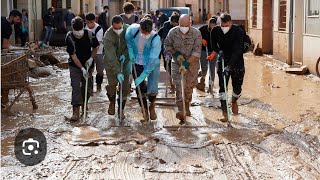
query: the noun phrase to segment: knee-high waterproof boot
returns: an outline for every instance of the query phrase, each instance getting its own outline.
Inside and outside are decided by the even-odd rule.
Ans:
[[[80,112],[80,106],[78,106],[74,105],[73,108],[73,114],[71,118],[70,117],[70,121],[78,121],[80,117],[79,118]]]
[[[126,102],[126,100],[123,100],[122,103],[122,119],[125,119],[126,118],[124,113],[124,109]],[[118,107],[118,114],[117,112],[119,118],[120,116],[120,99],[117,99]]]
[[[151,120],[155,120],[157,119],[157,115],[155,111],[155,106],[156,96],[149,96],[150,106],[149,105],[150,118]]]
[[[112,96],[108,94],[107,95],[110,102],[108,109],[108,114],[110,115],[114,115],[115,113],[115,102],[116,96]]]
[[[232,97],[231,102],[232,110],[233,114],[237,115],[238,113],[238,106],[237,102],[238,98],[234,97]]]
[[[226,100],[220,100],[221,104],[222,113],[224,117],[225,118],[221,120],[224,122],[227,122],[228,120],[227,109],[227,105]]]

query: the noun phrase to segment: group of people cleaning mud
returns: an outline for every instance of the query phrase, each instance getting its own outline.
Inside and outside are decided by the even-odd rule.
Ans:
[[[216,65],[219,78],[219,95],[223,117],[222,121],[227,122],[230,116],[226,88],[231,77],[233,91],[231,101],[231,109],[233,114],[238,114],[238,106],[237,102],[241,95],[244,75],[245,71],[243,54],[245,50],[244,45],[245,31],[240,27],[233,24],[229,14],[222,14],[218,17],[212,17],[207,24],[198,29],[192,26],[190,16],[174,12],[169,19],[157,32],[153,30],[153,21],[147,13],[139,22],[135,22],[134,15],[130,16],[116,15],[111,20],[112,24],[105,32],[95,21],[94,13],[88,13],[84,19],[78,16],[71,20],[72,29],[66,36],[67,51],[70,56],[69,61],[69,66],[72,90],[72,99],[73,113],[70,121],[77,121],[87,113],[87,103],[93,91],[93,79],[92,75],[95,65],[97,72],[96,79],[97,91],[101,91],[101,86],[103,79],[103,73],[105,69],[108,82],[106,86],[107,96],[109,100],[108,115],[115,115],[117,106],[117,118],[125,119],[124,109],[131,89],[131,83],[135,84],[138,100],[143,116],[142,122],[158,119],[155,109],[158,90],[158,84],[160,73],[160,60],[163,56],[166,71],[170,72],[171,91],[175,92],[177,111],[176,118],[180,120],[180,124],[186,123],[186,116],[191,116],[190,105],[192,98],[193,88],[197,88],[203,92],[205,88],[205,76],[209,74],[209,84],[213,84]],[[201,65],[201,78],[198,84],[198,75]],[[209,92],[212,92],[212,86],[209,86]],[[210,73],[207,73],[208,65]]]

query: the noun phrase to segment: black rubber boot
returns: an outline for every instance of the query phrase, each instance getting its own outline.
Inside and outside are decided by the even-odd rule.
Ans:
[[[149,96],[150,105],[149,108],[150,118],[151,120],[155,120],[157,119],[157,115],[155,111],[155,106],[156,96]]]
[[[126,118],[124,113],[124,109],[126,102],[126,100],[123,100],[122,103],[122,119],[125,119]],[[118,119],[120,116],[120,100],[119,99],[117,100],[118,106],[118,114],[117,112],[118,115]]]
[[[108,94],[107,95],[110,102],[108,109],[108,114],[110,115],[114,115],[115,113],[115,98],[117,97],[113,96],[112,96]]]

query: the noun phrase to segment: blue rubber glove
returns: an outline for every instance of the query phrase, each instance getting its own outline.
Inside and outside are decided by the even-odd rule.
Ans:
[[[124,81],[124,75],[121,73],[120,72],[117,76],[117,78],[120,84],[121,83]]]
[[[136,86],[139,86],[144,80],[148,75],[148,74],[143,72],[139,77],[134,80],[136,81],[134,81]]]
[[[135,61],[134,52],[133,54],[133,49],[131,48],[128,50],[129,54],[129,58],[131,62],[134,62]]]
[[[185,61],[182,62],[182,67],[183,65],[185,69],[189,69],[190,65],[190,63],[189,62],[185,60]]]
[[[124,63],[125,59],[125,56],[123,55],[121,55],[119,59],[120,62]]]

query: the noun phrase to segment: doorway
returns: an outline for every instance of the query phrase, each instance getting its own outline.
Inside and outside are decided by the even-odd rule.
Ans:
[[[273,52],[273,0],[263,0],[263,12],[262,37],[262,43],[263,53],[270,54],[274,53]]]

